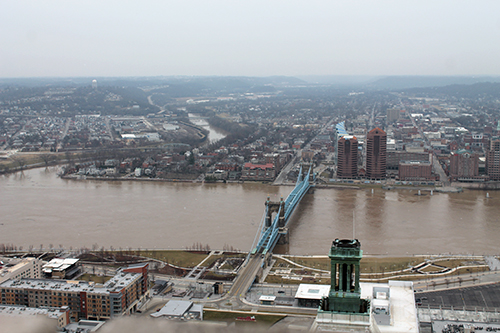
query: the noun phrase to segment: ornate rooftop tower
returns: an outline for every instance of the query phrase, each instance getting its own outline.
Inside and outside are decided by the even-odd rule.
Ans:
[[[332,244],[329,254],[331,262],[331,286],[329,296],[324,298],[321,306],[321,310],[326,311],[331,311],[337,313],[349,313],[364,314],[368,312],[369,305],[368,301],[360,299],[360,288],[359,284],[360,274],[360,261],[362,257],[362,251],[360,248],[360,242],[356,239],[352,240],[344,239],[335,239]]]

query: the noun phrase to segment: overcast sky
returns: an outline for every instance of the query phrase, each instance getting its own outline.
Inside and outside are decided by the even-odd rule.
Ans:
[[[232,75],[262,76],[285,75],[500,75],[500,1],[420,0],[365,0],[361,1],[347,0],[282,0],[189,0],[127,1],[101,0],[97,1],[3,0],[0,4],[0,77],[81,76]]]

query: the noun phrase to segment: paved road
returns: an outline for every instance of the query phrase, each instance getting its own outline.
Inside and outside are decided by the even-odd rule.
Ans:
[[[295,155],[292,159],[282,170],[278,176],[273,183],[273,185],[283,185],[284,181],[286,180],[285,178],[290,171],[297,163],[301,161],[300,155],[301,156],[303,150],[309,150],[310,148],[311,142],[314,142],[317,137],[318,136],[325,133],[330,125],[333,123],[334,119],[332,118],[333,119],[329,120],[317,134],[314,138],[310,140],[308,144],[301,149],[297,150],[296,154]]]
[[[250,258],[247,263],[245,267],[242,268],[236,279],[228,293],[228,297],[243,297],[247,291],[250,287],[257,274],[260,267],[262,266],[263,258],[262,259],[259,253],[255,256]]]
[[[439,174],[441,183],[442,183],[444,187],[449,187],[451,184],[448,179],[448,178],[437,158],[433,152],[432,160],[433,168],[435,172]],[[424,140],[426,144],[426,145],[430,146],[430,144],[428,140],[420,126],[417,125],[415,120],[412,116],[410,112],[406,109],[400,98],[400,103],[402,108],[404,109],[411,121],[413,126],[418,129],[418,131],[421,136]]]
[[[287,165],[283,168],[278,176],[275,180],[273,184],[274,185],[283,185],[283,184],[286,179],[286,177],[291,170],[300,159],[298,157],[301,153],[302,150],[298,150],[296,154]]]
[[[500,283],[500,273],[494,272],[486,272],[482,273],[478,273],[457,275],[451,275],[444,277],[438,278],[434,278],[427,280],[423,280],[413,281],[414,289],[418,292],[423,292],[435,290],[443,290],[453,288],[465,287],[469,287],[478,285],[483,284],[491,284]]]
[[[63,140],[66,136],[70,127],[71,123],[71,118],[68,118],[66,121],[62,134],[61,134],[58,142],[58,146],[57,149],[58,149],[62,148],[62,144]]]

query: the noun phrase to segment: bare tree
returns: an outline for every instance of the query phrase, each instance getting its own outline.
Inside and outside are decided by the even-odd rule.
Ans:
[[[23,171],[26,166],[27,162],[25,158],[15,155],[10,157],[11,159],[17,166],[20,171]]]
[[[43,154],[39,154],[39,156],[44,162],[46,167],[54,161],[55,161],[56,157],[54,154],[46,153],[41,153]]]
[[[73,154],[71,152],[67,151],[65,153],[66,162],[70,165],[74,164],[73,163]]]

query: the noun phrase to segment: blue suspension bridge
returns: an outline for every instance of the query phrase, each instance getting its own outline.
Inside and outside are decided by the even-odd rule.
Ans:
[[[280,238],[286,243],[288,240],[288,230],[287,226],[290,217],[298,204],[312,186],[316,176],[312,172],[312,163],[306,173],[303,165],[301,166],[295,187],[285,200],[282,199],[278,202],[272,202],[268,199],[266,202],[266,209],[253,243],[251,251],[244,266],[240,271],[228,294],[229,297],[242,296],[250,288],[258,273],[259,269],[265,265],[265,259],[269,253],[273,250]]]
[[[266,203],[266,210],[255,239],[260,234],[257,244],[254,248],[255,240],[252,249],[251,254],[261,253],[265,256],[268,252],[272,251],[278,240],[281,237],[288,239],[288,229],[287,227],[289,219],[296,207],[303,197],[313,185],[311,179],[314,183],[314,174],[311,178],[312,166],[311,164],[307,173],[303,172],[303,166],[301,166],[295,187],[285,200],[281,199],[279,203],[269,201],[269,197]],[[277,213],[273,220],[272,215],[273,211]]]

